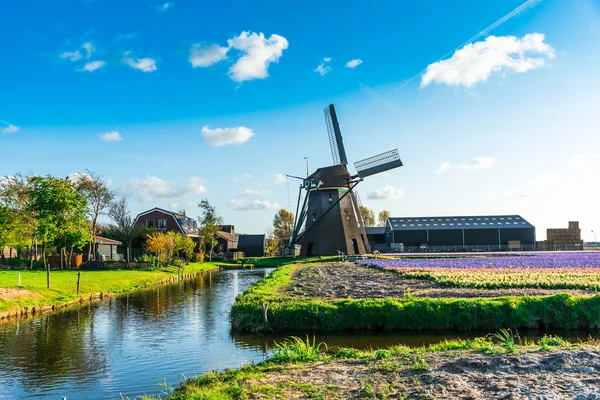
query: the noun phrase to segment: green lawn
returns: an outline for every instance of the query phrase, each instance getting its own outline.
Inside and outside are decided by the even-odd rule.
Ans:
[[[14,308],[28,306],[55,305],[71,301],[78,298],[76,294],[77,271],[65,270],[51,271],[51,289],[46,288],[46,272],[42,270],[21,270],[19,271],[0,271],[0,312],[7,311]],[[92,294],[101,293],[121,293],[176,276],[178,272],[177,266],[158,269],[144,270],[81,271],[80,297],[88,297]],[[218,268],[217,263],[204,262],[206,263],[193,263],[185,266],[185,274]],[[6,288],[11,289],[23,289],[19,292],[2,290]],[[18,286],[18,274],[21,274],[21,287]]]

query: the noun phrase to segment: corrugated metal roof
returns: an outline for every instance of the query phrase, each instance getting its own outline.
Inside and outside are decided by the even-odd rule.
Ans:
[[[497,229],[520,228],[533,228],[535,227],[519,215],[496,215],[492,216],[461,216],[419,217],[390,217],[388,220],[388,228],[395,230],[441,230],[464,229]]]

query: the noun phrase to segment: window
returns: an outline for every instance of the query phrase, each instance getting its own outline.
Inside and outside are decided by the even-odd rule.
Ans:
[[[167,229],[167,220],[165,219],[158,219],[158,229],[165,230]]]
[[[316,214],[313,214],[312,217],[312,222],[315,222],[316,220]]]
[[[332,194],[329,194],[329,202],[332,202]]]
[[[154,229],[155,225],[154,224],[154,219],[147,219],[146,222],[146,228],[149,229]]]

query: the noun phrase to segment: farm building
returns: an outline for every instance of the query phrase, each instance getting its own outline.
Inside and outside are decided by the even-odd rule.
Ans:
[[[244,253],[244,256],[249,257],[263,257],[265,254],[266,234],[240,234],[237,239],[237,250]]]
[[[438,251],[470,251],[477,250],[492,251],[516,249],[535,249],[535,227],[519,215],[496,215],[492,216],[461,216],[439,217],[411,217],[389,218],[386,225],[385,234],[386,243],[391,250],[403,247],[405,251],[429,250]]]

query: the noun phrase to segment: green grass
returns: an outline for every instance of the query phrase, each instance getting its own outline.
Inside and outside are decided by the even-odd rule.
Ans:
[[[77,271],[67,270],[51,271],[51,289],[46,288],[46,271],[40,270],[0,271],[0,288],[18,288],[18,274],[21,276],[21,289],[29,291],[22,296],[16,297],[0,298],[0,312],[6,311],[20,307],[26,307],[62,304],[81,297],[88,297],[92,294],[103,293],[122,293],[163,280],[177,276],[178,272],[178,267],[167,267],[167,268],[144,270],[131,270],[81,271],[80,295],[76,296]],[[204,271],[217,268],[215,263],[192,263],[185,266],[184,274]]]
[[[301,298],[288,296],[283,291],[292,281],[292,274],[300,268],[311,267],[300,265],[286,265],[279,268],[238,297],[232,309],[232,321],[234,329],[244,331],[330,331],[400,329],[407,330],[496,330],[506,327],[515,328],[600,329],[600,296],[579,296],[567,294],[559,294],[551,296],[518,296],[491,298],[424,298],[346,299],[331,300],[316,298]],[[263,305],[267,303],[267,324],[263,321]]]
[[[292,381],[278,381],[276,387],[264,382],[269,375],[281,375],[291,368],[310,369],[310,365],[316,362],[344,362],[344,360],[355,360],[371,365],[374,370],[396,371],[406,368],[417,374],[430,370],[427,353],[432,353],[465,350],[491,355],[545,350],[549,346],[565,348],[582,348],[578,345],[573,345],[558,337],[550,336],[540,339],[538,344],[532,343],[526,346],[516,345],[512,351],[498,349],[499,340],[495,340],[492,334],[488,336],[469,340],[449,340],[439,343],[416,348],[410,348],[403,346],[395,346],[384,349],[372,350],[359,350],[352,348],[341,348],[334,352],[326,353],[327,346],[293,337],[279,345],[273,357],[257,365],[248,365],[238,369],[219,372],[214,371],[188,379],[177,388],[167,392],[167,399],[173,400],[186,399],[195,399],[228,400],[266,396],[270,398],[286,398],[290,393],[288,389],[297,394],[301,392],[306,398],[338,398],[337,386],[318,388],[314,385]],[[297,358],[279,357],[282,351],[287,354],[296,353],[302,355],[303,361]],[[369,384],[362,388],[365,395],[375,394],[374,388]],[[451,355],[464,353],[447,353]],[[256,383],[262,379],[262,384]],[[297,363],[304,363],[305,367]],[[310,353],[310,358],[305,356]]]

